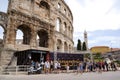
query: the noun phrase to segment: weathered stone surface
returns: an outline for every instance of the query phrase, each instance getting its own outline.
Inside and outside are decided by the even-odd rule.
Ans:
[[[12,53],[8,51],[3,51],[1,54],[1,65],[4,61],[4,65],[9,63],[8,60],[10,60],[14,52],[14,50],[18,50],[33,49],[37,49],[49,51],[55,52],[53,51],[66,52],[72,52],[74,43],[73,42],[73,24],[72,26],[73,21],[73,17],[71,12],[69,8],[64,1],[65,0],[9,0],[8,12],[6,14],[4,13],[0,13],[0,25],[2,25],[5,30],[3,42],[4,42],[4,48],[7,49],[13,50],[13,52]],[[23,39],[21,39],[21,44],[18,44],[16,37],[17,33],[17,30],[21,30],[23,33]],[[57,20],[59,20],[59,23],[57,23]],[[3,60],[5,60],[6,57],[6,61]],[[37,38],[38,35],[38,40]]]

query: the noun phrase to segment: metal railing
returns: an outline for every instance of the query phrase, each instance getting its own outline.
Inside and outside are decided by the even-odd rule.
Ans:
[[[0,74],[3,75],[1,74],[8,75],[6,74],[10,75],[15,74],[13,75],[22,74],[27,74],[29,69],[29,66],[27,65],[20,65],[18,66],[0,66]]]

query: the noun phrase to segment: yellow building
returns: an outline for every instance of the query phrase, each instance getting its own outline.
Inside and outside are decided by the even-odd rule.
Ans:
[[[93,46],[95,47],[91,47],[90,50],[92,53],[102,53],[103,54],[110,51],[110,48],[107,46]]]

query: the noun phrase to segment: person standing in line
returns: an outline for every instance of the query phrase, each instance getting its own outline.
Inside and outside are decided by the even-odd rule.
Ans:
[[[79,73],[80,69],[79,62],[77,65],[77,75]]]
[[[50,62],[50,73],[54,72],[53,71],[54,65],[52,59]]]
[[[54,66],[54,72],[57,73],[58,73],[57,69],[58,63],[57,65],[57,61],[55,61]]]
[[[66,67],[66,72],[69,73],[69,64],[67,62]]]
[[[32,60],[31,62],[31,66],[35,69],[35,67],[36,63]]]
[[[108,66],[108,64],[106,60],[104,63],[106,70],[107,71],[109,71]]]
[[[73,65],[73,73],[76,72],[77,68],[77,64],[75,62]]]
[[[99,68],[98,72],[101,73],[102,73],[102,64],[100,60],[98,63]]]
[[[49,73],[50,68],[50,64],[48,60],[46,61],[44,67],[45,65],[45,73]]]
[[[57,61],[57,65],[58,73],[60,73],[60,71],[61,67],[60,62]]]
[[[43,61],[41,62],[42,70],[44,70],[44,62]]]
[[[87,64],[85,60],[83,63],[83,71],[86,72],[86,66]]]
[[[80,72],[82,75],[83,71],[83,63],[81,62],[79,64]]]

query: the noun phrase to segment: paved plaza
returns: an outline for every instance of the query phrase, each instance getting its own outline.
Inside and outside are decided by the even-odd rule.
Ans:
[[[31,75],[0,75],[0,80],[120,80],[120,71],[116,71],[114,72],[104,72],[100,73],[96,72],[92,72],[80,74],[72,73],[66,73],[52,74],[45,74]]]

